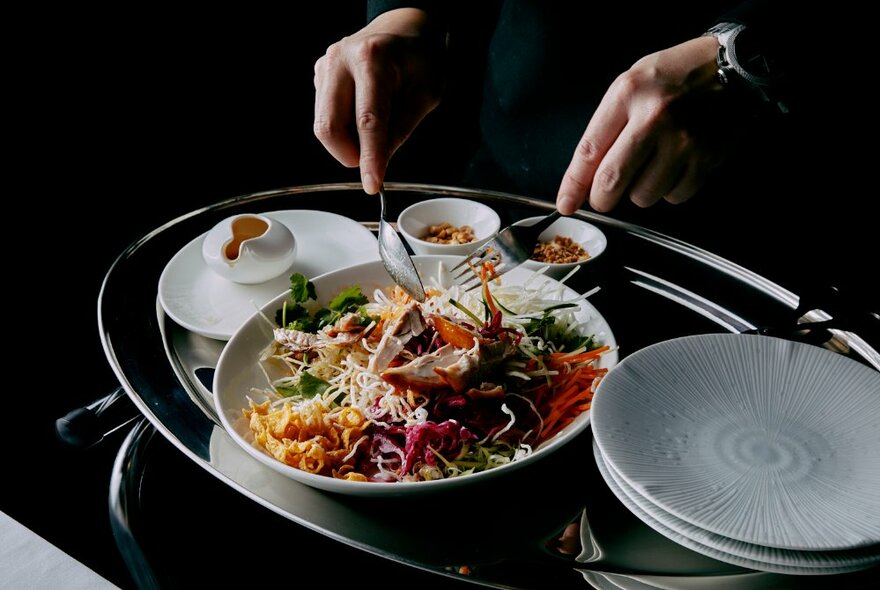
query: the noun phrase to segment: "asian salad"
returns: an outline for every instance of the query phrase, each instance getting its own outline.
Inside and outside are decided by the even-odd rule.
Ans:
[[[538,280],[539,286],[501,284],[488,278],[492,269],[482,269],[482,289],[466,292],[429,286],[425,303],[415,301],[398,288],[375,291],[369,299],[357,285],[341,291],[324,308],[317,305],[314,285],[299,273],[291,276],[291,297],[275,317],[274,339],[258,360],[267,378],[268,388],[250,391],[250,407],[243,410],[256,443],[279,461],[309,472],[347,480],[386,482],[437,480],[479,472],[522,459],[589,409],[594,390],[607,369],[598,367],[598,358],[609,349],[583,330],[576,320],[580,300],[561,301],[562,287],[557,283]]]

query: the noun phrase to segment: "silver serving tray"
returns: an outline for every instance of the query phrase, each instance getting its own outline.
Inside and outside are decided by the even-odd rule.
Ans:
[[[200,209],[163,225],[126,249],[105,277],[99,301],[99,324],[106,355],[128,395],[154,428],[190,459],[225,484],[285,518],[347,544],[402,563],[494,587],[521,588],[611,587],[602,584],[660,585],[671,588],[804,587],[805,578],[753,572],[694,553],[657,534],[630,514],[608,490],[593,464],[589,432],[532,468],[435,498],[353,498],[315,490],[266,468],[238,447],[219,424],[209,388],[214,366],[225,343],[191,333],[167,318],[156,298],[157,281],[167,261],[184,245],[223,218],[241,212],[320,208],[361,220],[375,217],[375,203],[365,200],[359,184],[330,184],[291,188],[245,196]],[[761,276],[713,254],[662,234],[583,210],[577,215],[600,227],[609,238],[609,250],[569,283],[581,292],[598,284],[603,289],[590,300],[602,312],[615,332],[623,356],[657,341],[690,333],[739,332],[797,319],[798,296]],[[551,203],[513,195],[450,187],[399,183],[386,185],[392,206],[441,195],[482,200],[512,220],[553,210]],[[856,333],[834,330],[825,346],[880,369],[880,354]],[[559,549],[563,530],[578,529],[577,551]],[[831,317],[820,309],[809,310],[801,320],[819,321]],[[858,575],[833,576],[848,588],[861,583]],[[392,518],[388,515],[426,514],[425,518]],[[451,522],[459,526],[426,526],[426,522]]]

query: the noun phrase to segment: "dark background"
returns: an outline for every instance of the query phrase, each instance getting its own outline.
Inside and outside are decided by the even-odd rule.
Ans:
[[[327,155],[312,135],[313,65],[327,45],[363,25],[362,2],[333,2],[297,9],[297,15],[254,8],[194,14],[149,11],[126,14],[56,14],[20,50],[31,58],[14,89],[16,107],[10,118],[9,205],[7,258],[12,261],[10,280],[11,335],[25,335],[21,350],[6,362],[14,377],[5,416],[14,425],[4,433],[5,477],[0,491],[1,509],[120,586],[132,585],[112,540],[106,511],[110,469],[121,437],[83,452],[71,451],[55,441],[54,419],[110,391],[117,384],[99,343],[95,309],[101,281],[118,252],[142,234],[191,209],[241,194],[294,185],[357,180],[356,171],[345,170]],[[797,127],[781,138],[754,147],[713,181],[725,196],[714,201],[710,190],[686,205],[641,211],[626,204],[612,215],[648,225],[715,251],[796,291],[806,285],[837,284],[862,304],[877,308],[876,184],[868,150],[855,149],[848,138],[854,132],[872,139],[871,124],[849,101],[843,82],[817,84],[816,96]],[[432,116],[395,158],[388,179],[457,184],[463,163],[459,141],[468,139],[471,91],[466,77],[453,83],[454,96]],[[181,504],[173,506],[169,530],[186,526],[186,502],[205,507],[201,485],[224,502],[236,500],[184,461],[169,461],[170,477],[181,477]],[[212,518],[195,516],[210,550]],[[38,244],[34,255],[23,244]]]

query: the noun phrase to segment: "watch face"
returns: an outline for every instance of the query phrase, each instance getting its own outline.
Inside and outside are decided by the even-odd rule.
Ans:
[[[729,50],[731,63],[739,70],[741,74],[753,83],[760,84],[767,84],[776,73],[773,63],[772,57],[766,54],[758,38],[750,28],[746,27],[735,33],[730,40],[730,46]]]

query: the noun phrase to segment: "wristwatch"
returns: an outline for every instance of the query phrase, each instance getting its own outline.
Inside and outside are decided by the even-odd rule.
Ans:
[[[786,114],[788,109],[780,95],[782,84],[782,78],[772,54],[763,47],[754,31],[745,25],[733,23],[719,23],[710,28],[705,35],[715,36],[720,44],[716,58],[718,80],[723,86],[734,89],[743,89],[756,96],[764,103]]]

